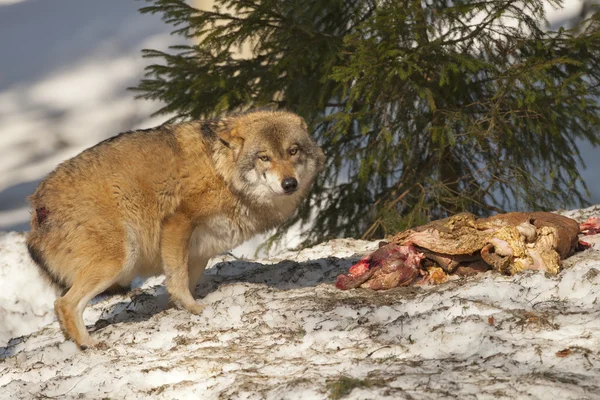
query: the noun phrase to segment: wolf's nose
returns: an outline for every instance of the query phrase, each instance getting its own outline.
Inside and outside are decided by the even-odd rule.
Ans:
[[[282,182],[282,187],[286,193],[290,193],[296,190],[298,186],[298,181],[294,178],[284,178]]]

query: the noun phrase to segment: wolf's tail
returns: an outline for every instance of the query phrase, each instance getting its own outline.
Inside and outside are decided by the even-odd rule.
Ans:
[[[31,232],[27,235],[26,245],[29,253],[32,259],[35,263],[49,279],[53,284],[62,289],[66,289],[68,287],[66,283],[63,278],[58,275],[49,268],[48,264],[45,258],[43,252],[39,248],[37,244],[39,241],[39,233],[36,227],[32,221],[31,229],[32,228]]]

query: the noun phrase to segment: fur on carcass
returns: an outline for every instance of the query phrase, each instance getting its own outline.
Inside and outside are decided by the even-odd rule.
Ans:
[[[511,275],[527,269],[542,270],[554,275],[560,270],[561,260],[572,254],[578,246],[578,235],[583,226],[586,230],[597,229],[600,219],[580,225],[573,219],[549,212],[514,212],[501,214],[486,218],[477,218],[472,214],[464,213],[401,232],[390,238],[388,243],[350,268],[349,274],[337,276],[336,286],[341,289],[348,289],[360,286],[373,289],[387,289],[398,286],[408,285],[420,277],[427,277],[426,267],[438,267],[448,274],[455,273],[465,275],[492,269],[502,273]]]

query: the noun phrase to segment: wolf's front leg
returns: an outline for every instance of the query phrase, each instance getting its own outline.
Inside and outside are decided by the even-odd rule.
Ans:
[[[161,250],[166,278],[166,286],[173,302],[177,305],[186,309],[194,314],[200,314],[205,307],[195,301],[189,288],[188,258],[189,242],[193,228],[189,219],[182,214],[174,214],[163,223],[161,237]]]

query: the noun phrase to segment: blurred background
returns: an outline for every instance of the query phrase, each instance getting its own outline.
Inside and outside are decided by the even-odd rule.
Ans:
[[[140,55],[140,49],[148,47],[165,48],[179,40],[169,35],[169,27],[156,18],[140,15],[137,10],[144,3],[131,0],[20,0],[0,0],[0,230],[28,230],[29,212],[25,197],[31,194],[42,178],[60,163],[99,141],[123,131],[160,124],[165,118],[152,119],[149,115],[159,107],[147,101],[136,101],[126,87],[136,85],[142,75],[145,62]]]
[[[23,231],[28,229],[29,211],[26,198],[43,178],[60,163],[99,141],[123,131],[154,126],[166,120],[167,116],[152,118],[151,113],[159,108],[160,104],[135,99],[126,88],[138,84],[147,61],[142,59],[140,51],[144,48],[166,50],[169,45],[183,43],[183,38],[169,35],[172,28],[161,21],[158,16],[138,14],[138,8],[144,6],[144,2],[132,0],[0,0],[0,231],[14,230]],[[582,153],[586,167],[582,171],[591,193],[590,203],[600,203],[600,158],[596,150],[582,143]],[[570,24],[581,14],[583,3],[579,0],[566,0],[564,9],[556,11],[548,7],[548,16],[553,28]],[[196,7],[208,8],[213,1],[192,1]]]

